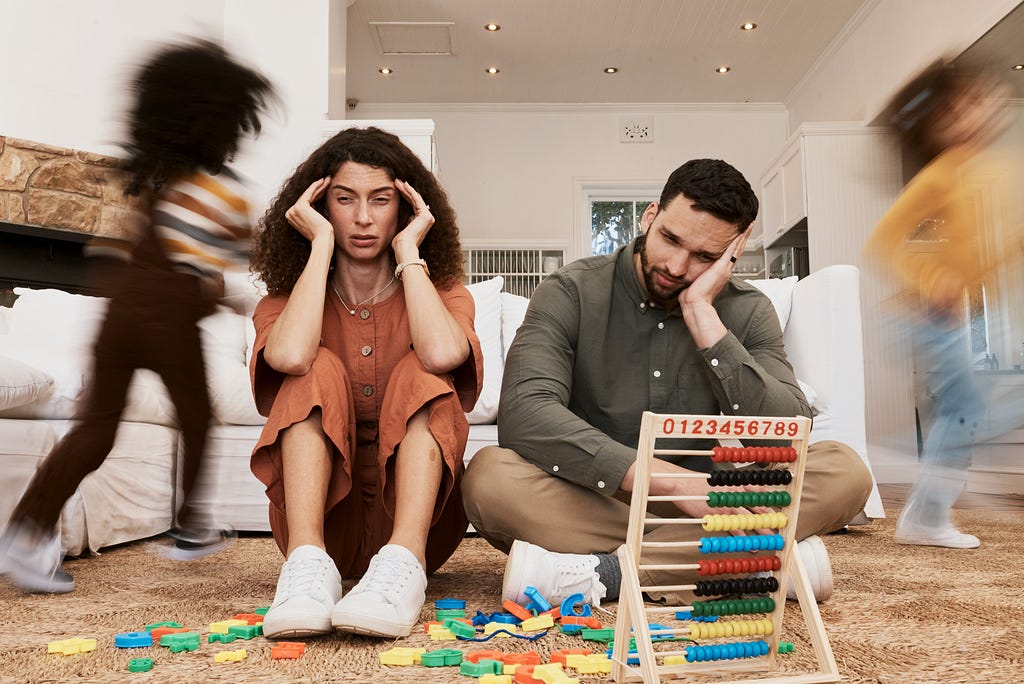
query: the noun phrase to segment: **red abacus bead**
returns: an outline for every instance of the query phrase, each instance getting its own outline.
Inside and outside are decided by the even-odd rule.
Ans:
[[[720,462],[724,460],[724,447],[717,446],[712,448],[712,455],[711,457],[713,462]]]

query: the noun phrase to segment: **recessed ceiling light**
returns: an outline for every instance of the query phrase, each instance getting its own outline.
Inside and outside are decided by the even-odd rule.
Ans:
[[[1011,69],[1021,71],[1019,70],[1024,70],[1024,64],[1016,64],[1011,67]]]
[[[496,67],[492,66],[485,69],[485,73],[492,75],[500,73],[500,69]]]
[[[485,31],[494,32],[501,30],[501,26],[495,23],[489,23],[484,26]]]
[[[742,24],[740,28],[744,31],[748,31],[756,29],[758,25],[752,22],[747,22]]]
[[[393,73],[393,69],[389,67],[381,67],[378,71],[380,74],[385,76],[389,75]]]
[[[731,67],[727,65],[722,65],[722,66],[717,67],[716,72],[720,74],[725,74],[731,71]]]
[[[618,72],[619,71],[618,67],[610,66],[603,69],[603,72],[607,74],[614,74]]]

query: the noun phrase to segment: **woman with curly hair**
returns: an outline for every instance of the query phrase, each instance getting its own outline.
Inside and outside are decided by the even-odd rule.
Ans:
[[[389,637],[409,635],[425,600],[426,576],[441,566],[456,549],[468,526],[459,492],[468,427],[464,412],[472,409],[482,381],[482,354],[473,326],[474,302],[462,283],[462,261],[455,215],[439,182],[396,136],[374,128],[345,130],[326,142],[295,170],[262,220],[251,264],[269,291],[254,312],[256,335],[250,375],[258,409],[269,418],[251,458],[252,471],[267,486],[272,532],[286,558],[263,629],[270,638],[320,635],[333,629]],[[362,577],[343,599],[341,577]]]
[[[108,279],[110,302],[96,341],[91,387],[79,414],[80,422],[58,444],[36,472],[16,508],[0,544],[0,566],[19,589],[37,592],[68,592],[75,587],[70,575],[60,570],[60,538],[55,530],[62,508],[88,474],[102,465],[112,447],[135,369],[150,368],[159,374],[174,405],[184,447],[182,475],[183,501],[171,536],[176,540],[167,555],[184,561],[221,550],[234,535],[216,528],[203,511],[196,511],[192,496],[200,477],[211,410],[197,322],[212,310],[223,290],[223,270],[229,262],[245,263],[251,234],[245,191],[238,177],[225,166],[237,149],[243,135],[261,131],[260,118],[273,94],[271,84],[260,74],[234,60],[221,46],[205,40],[162,46],[138,70],[131,84],[134,96],[127,122],[126,194],[141,197],[140,231],[129,262]]]

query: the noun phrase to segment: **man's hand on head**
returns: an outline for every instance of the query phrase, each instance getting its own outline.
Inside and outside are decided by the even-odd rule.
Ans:
[[[679,301],[684,320],[698,347],[704,349],[711,347],[727,333],[712,303],[732,275],[735,263],[742,254],[751,231],[752,226],[735,238],[713,264],[693,281],[691,285],[680,292]]]

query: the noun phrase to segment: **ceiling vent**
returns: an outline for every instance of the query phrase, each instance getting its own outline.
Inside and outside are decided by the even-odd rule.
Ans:
[[[454,55],[453,36],[454,22],[373,22],[369,24],[380,55],[384,56],[405,55]]]
[[[620,142],[625,143],[644,143],[653,141],[653,127],[651,117],[635,117],[637,118],[620,119]]]

